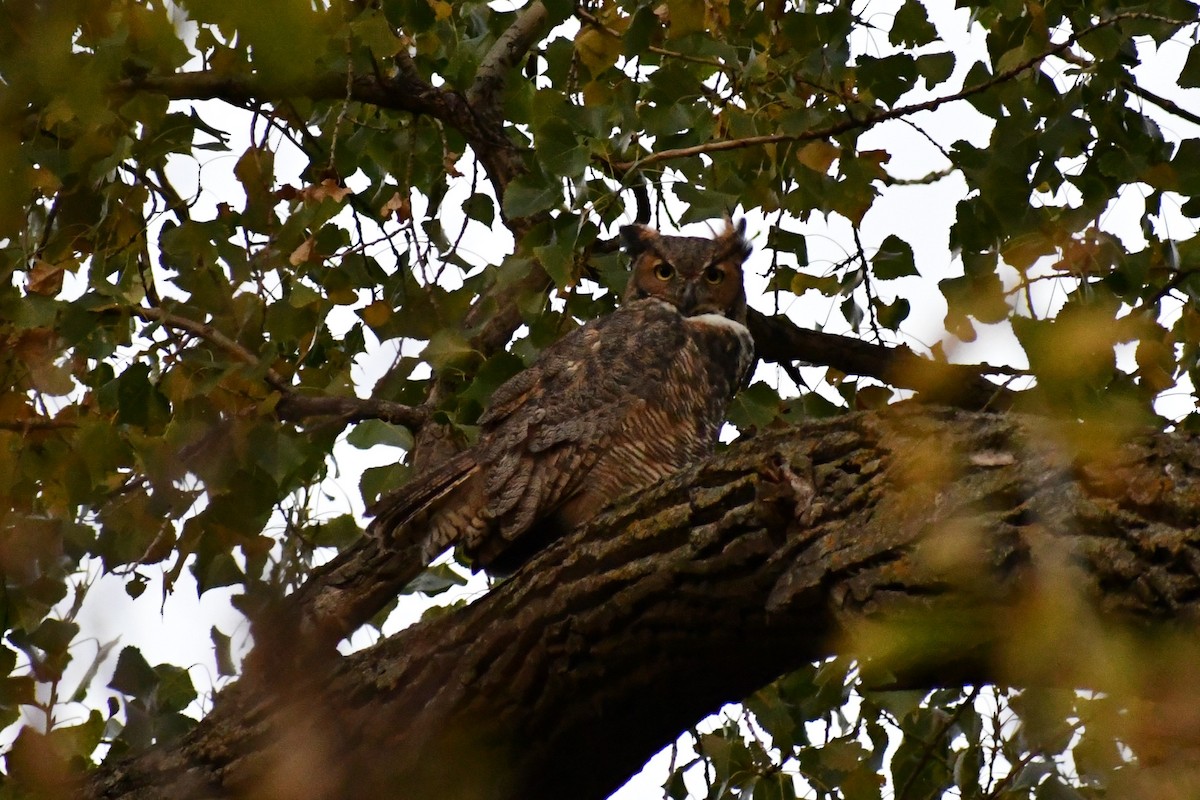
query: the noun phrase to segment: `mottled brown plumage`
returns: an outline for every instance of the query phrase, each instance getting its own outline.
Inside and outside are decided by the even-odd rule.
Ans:
[[[545,350],[534,364],[498,388],[482,418],[480,442],[429,474],[379,499],[369,533],[401,544],[422,536],[425,563],[452,545],[459,545],[476,569],[502,574],[512,571],[553,538],[587,521],[608,504],[710,454],[729,403],[752,363],[752,340],[745,326],[746,306],[741,266],[749,252],[743,227],[729,224],[716,238],[664,236],[640,224],[622,229],[623,242],[634,263],[620,308],[575,330]]]

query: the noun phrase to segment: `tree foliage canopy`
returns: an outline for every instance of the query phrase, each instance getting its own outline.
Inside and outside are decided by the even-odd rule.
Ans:
[[[6,793],[50,790],[48,764],[90,764],[173,742],[192,726],[197,691],[185,663],[151,665],[136,647],[102,651],[82,670],[80,617],[91,581],[122,581],[130,597],[153,604],[189,571],[200,593],[227,586],[249,614],[301,588],[334,549],[354,548],[362,530],[354,510],[466,442],[491,392],[572,326],[611,309],[624,279],[615,228],[636,218],[669,229],[734,213],[751,217],[764,295],[752,324],[764,368],[730,413],[741,435],[887,404],[906,395],[977,409],[1018,409],[1073,426],[1062,447],[1098,460],[1137,432],[1197,429],[1195,388],[1200,382],[1200,238],[1200,63],[1196,5],[1188,0],[971,0],[891,3],[706,0],[545,2],[105,0],[18,0],[0,5],[0,546],[5,636],[0,655],[0,722],[9,733]],[[668,795],[879,797],[885,778],[897,796],[1100,797],[1145,760],[1116,721],[1128,709],[1107,695],[962,686],[907,692],[873,692],[849,656],[795,671],[747,700],[747,717],[691,736],[699,761],[672,763]],[[365,469],[356,487],[337,469],[352,450],[388,445],[404,451],[399,461]],[[1009,336],[992,366],[949,365],[954,346]],[[461,580],[450,567],[432,569],[414,588],[433,593]],[[232,674],[228,637],[213,629],[219,670]],[[932,193],[951,197],[948,216],[929,211]],[[357,497],[329,514],[331,488]],[[841,257],[827,256],[827,236],[840,236]],[[812,331],[811,309],[836,336]]]

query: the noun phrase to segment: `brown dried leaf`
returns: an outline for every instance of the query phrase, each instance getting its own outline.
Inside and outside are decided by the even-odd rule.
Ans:
[[[403,223],[412,219],[411,206],[411,199],[407,196],[402,196],[398,191],[393,194],[391,198],[383,204],[380,209],[380,216],[386,220],[394,213],[397,221]]]
[[[48,296],[55,296],[62,290],[63,278],[65,270],[63,265],[57,265],[41,260],[37,260],[28,274],[27,290],[32,293]]]
[[[309,237],[289,255],[289,263],[293,266],[298,266],[303,263],[310,262],[313,258],[315,240],[311,237]]]
[[[346,196],[353,193],[351,189],[341,186],[334,178],[326,178],[316,185],[307,186],[299,192],[299,196],[305,201],[320,202],[328,197],[339,203],[343,201]]]

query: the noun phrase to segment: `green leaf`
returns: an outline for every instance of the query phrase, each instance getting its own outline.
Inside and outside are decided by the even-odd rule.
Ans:
[[[874,96],[891,107],[901,96],[912,88],[918,73],[914,58],[906,54],[897,54],[880,58],[860,54],[858,60],[857,73],[860,86],[869,89]]]
[[[108,683],[108,687],[128,696],[141,699],[149,698],[158,685],[159,678],[137,647],[126,646],[121,651],[112,677]]]
[[[911,304],[906,298],[899,297],[889,304],[876,297],[872,301],[879,324],[884,327],[891,330],[897,330],[902,322],[906,320],[911,310]]]
[[[530,174],[525,174],[512,181],[506,188],[503,200],[503,209],[508,216],[517,218],[532,216],[538,212],[557,207],[562,201],[562,195],[557,186],[548,184],[546,180]]]
[[[950,52],[944,53],[931,53],[918,56],[916,60],[916,67],[919,73],[925,80],[927,87],[931,89],[949,79],[952,74],[956,62],[954,54]]]
[[[427,567],[422,573],[404,588],[403,594],[421,593],[430,596],[436,596],[456,586],[464,586],[468,580],[449,565],[444,563]]]
[[[187,669],[172,664],[161,664],[153,668],[157,680],[157,684],[155,693],[156,709],[160,711],[173,712],[181,711],[197,698],[197,694]]]
[[[642,55],[650,46],[654,33],[658,31],[660,27],[659,20],[648,5],[640,5],[634,13],[623,38],[623,54],[628,58]]]
[[[491,226],[495,217],[495,205],[493,199],[488,195],[481,193],[474,193],[462,204],[462,210],[469,218],[477,221],[487,226]]]
[[[539,160],[549,173],[566,177],[581,176],[591,159],[590,148],[581,142],[574,128],[563,119],[553,119],[538,128],[536,148]]]
[[[1183,66],[1177,79],[1178,85],[1182,88],[1200,88],[1200,48],[1193,46],[1188,49],[1188,53]]]
[[[847,297],[840,305],[839,307],[844,319],[848,322],[853,330],[858,331],[865,316],[864,308],[852,297]]]
[[[462,334],[457,331],[449,329],[443,329],[434,333],[420,356],[425,360],[438,372],[449,369],[464,370],[478,362],[480,354],[470,345]]]
[[[728,420],[742,431],[766,428],[777,419],[781,406],[781,402],[777,391],[766,383],[760,381],[752,384],[738,393],[728,412]]]
[[[394,425],[378,420],[364,420],[356,425],[347,437],[347,442],[358,449],[370,449],[378,445],[383,445],[395,447],[408,451],[413,448],[413,438],[412,433],[402,426]]]
[[[888,39],[891,44],[910,48],[928,44],[936,40],[938,36],[936,28],[930,23],[924,6],[917,0],[906,0],[895,15]]]
[[[908,276],[919,275],[914,259],[914,255],[911,247],[907,242],[893,234],[886,237],[871,260],[875,277],[881,280],[889,280]]]
[[[803,266],[808,265],[807,240],[804,234],[788,231],[779,226],[772,226],[768,231],[767,247],[778,252],[788,253],[794,256],[798,265]]]

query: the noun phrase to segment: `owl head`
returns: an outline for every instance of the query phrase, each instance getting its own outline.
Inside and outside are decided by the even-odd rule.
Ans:
[[[743,283],[742,265],[752,249],[744,237],[745,219],[735,224],[727,216],[724,231],[714,238],[662,235],[650,227],[639,224],[622,227],[620,232],[624,247],[632,261],[631,275],[623,296],[624,303],[649,297],[661,299],[676,306],[685,317],[715,312],[744,324],[746,320],[746,301]]]

